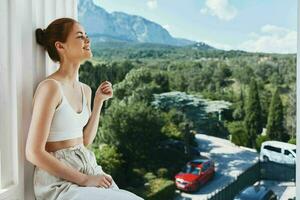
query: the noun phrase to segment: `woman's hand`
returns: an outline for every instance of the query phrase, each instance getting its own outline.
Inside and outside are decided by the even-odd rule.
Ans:
[[[112,85],[109,81],[105,81],[101,83],[97,89],[96,93],[95,94],[95,100],[102,101],[108,100],[109,99],[113,97],[113,92]]]
[[[110,175],[106,174],[102,174],[100,175],[96,175],[90,176],[90,175],[88,176],[86,181],[83,184],[84,186],[89,187],[98,187],[109,188],[112,184],[112,177]]]

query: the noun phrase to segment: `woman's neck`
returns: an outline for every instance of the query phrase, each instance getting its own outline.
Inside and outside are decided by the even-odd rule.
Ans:
[[[77,82],[77,78],[80,65],[79,63],[62,63],[56,73],[60,75],[63,79],[65,85],[69,85],[73,87],[73,89],[76,82]]]

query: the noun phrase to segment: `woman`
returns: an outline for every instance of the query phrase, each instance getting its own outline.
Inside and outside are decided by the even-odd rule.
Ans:
[[[76,80],[81,62],[91,57],[90,42],[82,26],[75,20],[68,18],[63,18],[53,21],[45,30],[39,29],[36,30],[36,41],[46,49],[51,59],[60,64],[59,69],[44,80],[40,82],[36,90],[33,100],[33,112],[26,147],[26,156],[29,161],[35,165],[34,180],[34,190],[37,200],[79,200],[83,199],[88,200],[138,200],[142,199],[134,194],[124,190],[119,189],[110,175],[106,174],[101,167],[97,165],[94,154],[84,146],[91,144],[95,137],[99,120],[101,109],[104,102],[113,97],[113,92],[111,83],[107,81],[100,84],[95,93],[93,111],[90,110],[91,102],[91,88],[87,85]]]

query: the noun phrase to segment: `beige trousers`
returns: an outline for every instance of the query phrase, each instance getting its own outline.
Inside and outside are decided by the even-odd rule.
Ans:
[[[82,187],[78,185],[68,181],[52,175],[45,171],[35,166],[34,177],[34,192],[37,200],[141,200],[143,199],[134,194],[128,191],[119,189],[114,180],[110,188],[106,189],[105,188],[89,187]],[[79,171],[88,175],[96,175],[105,174],[101,166],[97,165],[94,153],[86,148],[84,145],[76,145],[76,146],[56,151],[51,153],[55,157],[62,162],[78,170]]]

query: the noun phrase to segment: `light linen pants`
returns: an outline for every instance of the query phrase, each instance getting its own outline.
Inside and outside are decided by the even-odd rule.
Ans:
[[[37,200],[143,200],[143,199],[132,193],[128,191],[120,189],[118,187],[114,181],[110,187],[106,189],[101,187],[100,188],[94,187],[82,187],[78,185],[60,178],[52,175],[45,171],[35,166],[34,177],[34,192]],[[101,166],[97,165],[94,153],[86,148],[84,145],[75,145],[77,146],[56,151],[51,153],[55,157],[62,162],[72,167],[85,174],[90,175],[96,175],[105,174]]]

